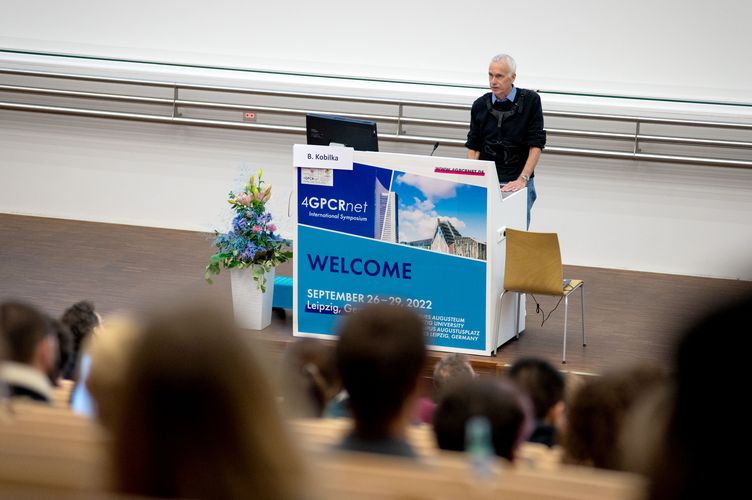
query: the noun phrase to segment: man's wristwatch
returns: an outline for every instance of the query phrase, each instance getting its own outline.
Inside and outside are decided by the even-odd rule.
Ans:
[[[524,174],[521,174],[520,177],[525,181],[526,185],[528,184],[530,177]]]

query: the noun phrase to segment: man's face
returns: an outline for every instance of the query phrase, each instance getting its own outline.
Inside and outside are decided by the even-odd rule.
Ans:
[[[492,62],[489,66],[488,74],[489,80],[489,87],[496,97],[500,99],[506,97],[511,90],[516,77],[516,74],[510,72],[508,65],[504,62]]]

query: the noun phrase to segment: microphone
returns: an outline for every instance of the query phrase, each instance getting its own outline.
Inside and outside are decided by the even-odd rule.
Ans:
[[[439,146],[439,142],[437,141],[434,145],[432,150],[429,156],[432,156],[438,147]]]

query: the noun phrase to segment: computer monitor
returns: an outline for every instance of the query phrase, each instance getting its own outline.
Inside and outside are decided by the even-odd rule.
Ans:
[[[306,114],[306,121],[307,143],[313,145],[327,145],[334,144],[347,146],[359,151],[378,151],[378,140],[376,123],[371,121],[359,120],[332,115],[314,114]]]

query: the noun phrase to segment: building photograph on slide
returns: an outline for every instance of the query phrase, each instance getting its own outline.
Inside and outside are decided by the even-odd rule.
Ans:
[[[411,173],[395,172],[392,191],[396,200],[399,243],[410,246],[467,258],[486,260],[487,205],[486,198],[486,188]]]

